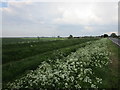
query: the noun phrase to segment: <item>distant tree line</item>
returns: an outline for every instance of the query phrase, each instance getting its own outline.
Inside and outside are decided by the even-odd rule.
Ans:
[[[97,38],[103,37],[101,38],[111,37],[115,38],[117,38],[115,37],[120,38],[120,35],[116,36],[118,35],[115,33],[111,33],[110,37],[109,35],[108,34],[104,34],[100,36],[89,36],[77,37],[73,37],[73,35],[70,35],[66,38],[70,39],[77,38],[94,38],[99,37]],[[57,38],[63,38],[61,36],[57,36]],[[37,35],[38,41],[40,39],[39,35],[38,37]]]
[[[111,33],[111,35],[110,36],[107,34],[102,35],[100,36],[105,38],[108,37],[113,37],[114,38],[118,37],[116,33]]]

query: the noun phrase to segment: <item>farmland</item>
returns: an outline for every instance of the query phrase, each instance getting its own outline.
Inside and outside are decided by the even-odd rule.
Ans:
[[[114,45],[109,39],[105,38],[82,38],[76,39],[58,38],[40,39],[31,38],[23,39],[19,38],[13,39],[12,38],[10,43],[10,39],[3,39],[3,47],[2,45],[3,53],[2,61],[3,65],[2,64],[3,72],[3,87],[6,88],[30,88],[53,89],[51,88],[58,89],[69,89],[76,88],[74,89],[83,88],[113,88],[118,87],[116,80],[118,79],[119,74],[116,69],[112,66],[112,61],[113,57],[115,58],[117,54],[116,49],[119,50],[119,47],[115,46]],[[112,69],[113,72],[116,72],[118,76],[117,75],[115,79],[108,78],[109,76],[114,77],[115,73],[110,73]],[[111,87],[109,80],[114,82]],[[109,48],[112,46],[114,48]],[[119,59],[117,57],[116,61]]]

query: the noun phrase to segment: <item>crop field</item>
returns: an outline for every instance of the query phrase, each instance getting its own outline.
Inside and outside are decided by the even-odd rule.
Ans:
[[[65,40],[67,38],[55,38],[49,37],[51,38],[43,37],[44,38],[35,37],[31,38],[33,37],[24,37],[20,38],[2,38],[2,44],[12,44],[19,43],[17,44],[24,43],[32,42],[36,42],[40,41],[38,42],[43,41],[50,41],[61,40]]]
[[[114,44],[107,38],[80,38],[76,39],[76,38],[71,39],[63,38],[41,38],[37,39],[33,38],[21,38],[11,38],[13,39],[5,38],[7,39],[3,39],[2,52],[2,72],[3,88],[18,88],[16,89],[27,88],[34,89],[34,88],[43,90],[46,89],[69,89],[90,88],[119,88],[118,81],[119,77],[118,68],[120,67],[115,67],[113,66],[119,66],[119,61],[118,61],[120,54],[119,52],[120,48]],[[117,61],[117,65],[116,64],[113,60]],[[113,78],[110,77],[115,77]],[[115,82],[113,83],[110,82]]]

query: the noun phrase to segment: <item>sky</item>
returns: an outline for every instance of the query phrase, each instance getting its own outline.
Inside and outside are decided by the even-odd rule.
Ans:
[[[61,36],[65,37],[70,35],[70,34],[74,36],[96,36],[100,35],[105,34],[105,33],[110,35],[112,32],[118,33],[118,3],[117,1],[113,2],[114,1],[108,2],[93,2],[95,1],[90,2],[90,0],[85,2],[81,0],[81,2],[75,2],[75,0],[74,0],[71,2],[57,2],[53,1],[49,2],[48,1],[44,2],[43,1],[39,2],[39,1],[34,2],[31,0],[16,0],[10,1],[6,0],[5,2],[1,2],[0,5],[0,16],[1,14],[0,22],[1,20],[0,25],[2,25],[2,28],[0,28],[0,31],[2,31],[2,37],[32,37],[36,36],[45,37],[52,37]]]

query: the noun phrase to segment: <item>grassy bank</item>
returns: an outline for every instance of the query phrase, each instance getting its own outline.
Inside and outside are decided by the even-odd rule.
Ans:
[[[110,59],[112,63],[109,64],[109,69],[110,69],[108,73],[108,77],[105,78],[107,78],[106,82],[106,86],[109,88],[119,88],[120,90],[119,82],[120,84],[119,80],[120,82],[120,47],[113,43],[112,41],[108,40],[108,51],[111,52],[110,57]]]
[[[2,62],[3,64],[8,63],[14,61],[16,61],[29,57],[39,54],[43,54],[42,53],[50,51],[59,49],[65,47],[76,45],[78,44],[88,42],[86,41],[97,40],[95,39],[86,38],[84,39],[72,39],[68,40],[70,39],[65,40],[49,41],[44,41],[46,42],[41,41],[37,42],[30,42],[26,43],[26,42],[18,44],[19,43],[15,44],[10,44],[4,45],[3,43],[2,52]]]
[[[6,64],[3,65],[3,82],[7,82],[16,78],[20,76],[26,72],[28,70],[33,70],[37,68],[40,63],[41,65],[41,62],[46,61],[50,62],[48,60],[52,59],[53,60],[60,59],[67,56],[68,55],[72,52],[75,52],[78,48],[83,47],[87,44],[83,43],[83,44],[79,44],[77,45],[71,46],[64,48],[59,49],[57,50],[51,51],[41,54],[30,57],[24,59],[19,61],[13,62]]]
[[[44,61],[42,62],[36,70],[32,70],[24,76],[16,80],[12,83],[13,82],[8,83],[8,87],[11,88],[27,88],[34,89],[32,88],[41,89],[68,89],[91,88],[102,88],[104,83],[104,76],[106,72],[107,67],[109,63],[109,53],[107,49],[107,39],[103,39],[93,42],[84,44],[87,46],[83,47],[77,48],[77,51],[72,53],[67,56],[62,56],[65,58],[59,59],[52,59],[48,61],[50,62]]]

